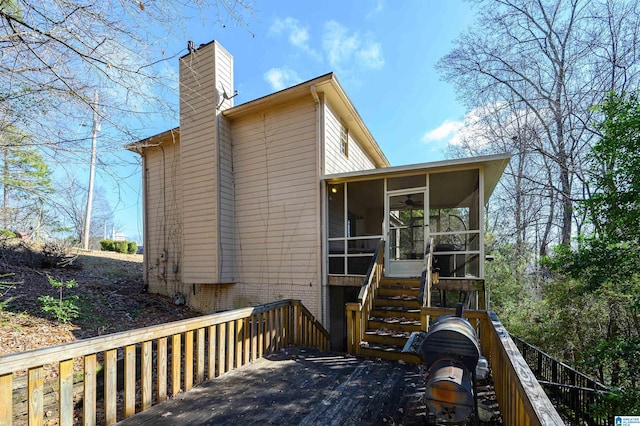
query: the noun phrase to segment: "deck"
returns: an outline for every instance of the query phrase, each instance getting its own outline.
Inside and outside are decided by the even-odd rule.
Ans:
[[[181,425],[270,424],[329,425],[424,424],[424,410],[419,411],[419,400],[424,390],[419,366],[379,360],[365,359],[344,354],[313,349],[289,346],[201,385],[118,423],[122,425]]]
[[[244,424],[424,424],[422,367],[399,362],[328,352],[329,334],[298,300],[285,300],[259,306],[218,313],[19,353],[0,356],[0,425],[25,424],[58,424],[62,426],[106,424],[142,425],[156,423],[160,425]],[[495,314],[485,311],[465,311],[464,315],[480,330],[482,352],[491,363],[492,389],[478,389],[478,396],[489,395],[482,405],[489,408],[491,422],[497,406],[503,424],[557,425],[564,423]],[[364,307],[348,307],[349,348],[360,347]],[[447,309],[422,307],[420,311],[421,324],[427,326],[429,318],[452,313]],[[483,416],[479,400],[479,416]]]

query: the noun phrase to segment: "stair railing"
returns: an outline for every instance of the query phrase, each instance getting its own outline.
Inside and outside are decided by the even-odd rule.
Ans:
[[[378,290],[380,281],[383,277],[384,261],[384,240],[381,239],[378,244],[359,294],[358,302],[346,303],[347,343],[347,352],[356,355],[359,353],[360,343],[363,339],[366,328],[366,323],[373,308],[374,303]]]
[[[437,275],[434,274],[433,269],[433,253],[434,241],[432,237],[430,240],[425,253],[425,267],[422,273],[420,287],[419,299],[423,307],[432,307],[432,302],[431,298],[433,285],[436,283]],[[423,318],[422,328],[424,331],[428,330],[430,317],[425,315]]]
[[[603,404],[604,396],[610,391],[606,386],[587,376],[547,354],[536,347],[511,334],[512,339],[539,382],[549,393],[552,399],[560,403],[556,405],[574,424],[605,425],[613,425],[613,416],[599,416],[593,413],[593,408]]]
[[[433,252],[434,240],[430,239],[427,249],[425,253],[425,267],[422,273],[420,287],[420,294],[419,296],[423,307],[431,307],[431,293],[432,287],[434,283],[433,268]]]

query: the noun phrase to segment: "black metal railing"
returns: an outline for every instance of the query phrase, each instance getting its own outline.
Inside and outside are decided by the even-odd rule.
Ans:
[[[599,415],[597,408],[603,406],[603,397],[609,390],[606,386],[583,374],[547,354],[536,347],[512,335],[513,340],[538,381],[546,390],[557,409],[574,425],[583,425],[606,426],[613,425],[613,416]]]

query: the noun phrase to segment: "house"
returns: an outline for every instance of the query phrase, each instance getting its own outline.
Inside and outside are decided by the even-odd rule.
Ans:
[[[328,74],[234,107],[233,57],[215,40],[180,58],[180,126],[126,147],[142,155],[144,220],[144,278],[150,292],[168,295],[181,293],[190,307],[209,312],[255,305],[282,299],[299,299],[333,335],[344,335],[344,303],[355,299],[380,241],[384,239],[384,274],[397,277],[420,277],[429,240],[434,239],[433,252],[439,263],[441,288],[465,292],[469,303],[482,305],[484,270],[484,207],[509,160],[508,154],[392,167],[333,73]]]

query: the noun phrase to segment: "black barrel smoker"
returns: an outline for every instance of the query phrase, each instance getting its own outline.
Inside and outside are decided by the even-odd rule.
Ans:
[[[458,304],[455,315],[443,315],[433,322],[427,332],[413,332],[403,351],[419,354],[427,369],[425,391],[425,399],[427,414],[427,419],[436,424],[464,424],[474,419],[478,424],[478,412],[476,396],[476,368],[481,355],[478,339],[474,328],[462,315],[462,304]]]

